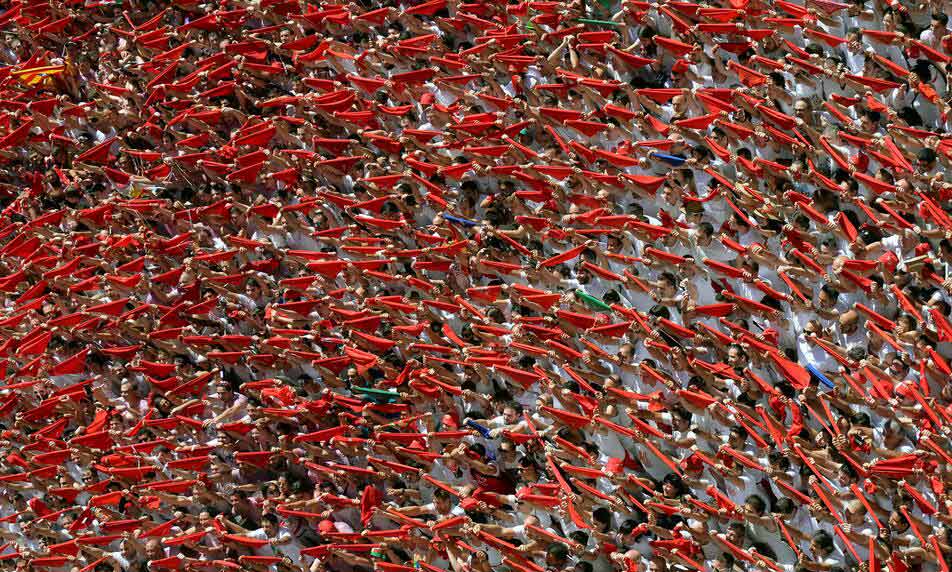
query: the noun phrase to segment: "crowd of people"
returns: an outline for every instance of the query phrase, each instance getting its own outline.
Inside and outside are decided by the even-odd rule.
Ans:
[[[937,0],[542,0],[502,3],[445,0],[327,3],[292,0],[5,0],[0,11],[0,570],[394,572],[947,572],[952,550],[952,216],[950,212],[952,2]]]

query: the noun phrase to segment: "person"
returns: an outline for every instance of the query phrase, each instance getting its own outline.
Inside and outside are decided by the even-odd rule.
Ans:
[[[0,9],[0,469],[0,570],[207,570],[390,572],[688,571],[946,572],[952,551],[950,425],[952,418],[952,309],[949,121],[952,48],[948,3],[899,0],[653,3],[620,0],[486,3],[427,0],[304,5],[296,2],[9,2]]]

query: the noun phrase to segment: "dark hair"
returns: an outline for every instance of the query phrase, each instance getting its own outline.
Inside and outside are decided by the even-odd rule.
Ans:
[[[598,507],[593,510],[592,515],[593,520],[599,523],[607,525],[611,525],[612,514],[607,508],[603,507]]]
[[[662,480],[660,484],[669,484],[674,487],[676,496],[680,497],[688,493],[689,490],[680,476],[674,473],[668,473]]]
[[[567,546],[562,543],[552,543],[546,551],[548,556],[563,564],[568,558],[569,552]]]
[[[834,545],[832,536],[825,531],[821,530],[814,535],[813,540],[817,545],[820,548],[826,551],[834,551]]]
[[[649,315],[660,318],[670,319],[670,312],[668,308],[662,305],[653,305],[649,311]]]
[[[756,494],[752,494],[746,498],[746,503],[750,504],[754,511],[759,514],[763,513],[766,509],[766,503],[764,499],[760,496]]]
[[[821,288],[821,292],[825,292],[835,303],[838,299],[840,294],[838,290],[837,290],[832,286],[828,284],[824,284]]]
[[[936,161],[937,155],[935,151],[927,147],[920,150],[917,154],[917,160],[930,163]]]
[[[781,497],[775,502],[773,511],[782,514],[789,514],[796,510],[796,506],[790,498],[786,497]]]
[[[593,572],[593,566],[590,562],[584,561],[580,561],[575,564],[577,572]]]

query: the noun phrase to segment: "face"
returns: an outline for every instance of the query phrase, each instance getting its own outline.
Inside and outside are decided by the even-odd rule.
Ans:
[[[262,528],[265,533],[269,538],[275,535],[277,531],[276,525],[272,522],[267,520],[263,520],[262,524]]]
[[[905,316],[901,316],[897,321],[896,333],[903,333],[907,332],[911,330],[911,322]]]
[[[730,348],[727,355],[728,364],[735,367],[743,365],[743,357],[740,350],[737,348]]]
[[[675,286],[674,286],[666,280],[662,280],[659,284],[662,294],[666,296],[670,296],[675,293]]]
[[[794,105],[794,110],[795,116],[807,121],[809,117],[809,106],[806,102],[802,101],[797,101]]]
[[[161,544],[156,540],[150,540],[146,545],[146,553],[149,560],[158,560],[165,557],[164,551]]]
[[[729,435],[729,442],[733,448],[738,448],[744,445],[744,439],[739,433],[735,431],[731,431]]]
[[[848,319],[841,322],[840,327],[840,331],[844,334],[851,334],[857,331],[858,327],[858,320],[852,319]]]
[[[840,485],[844,486],[848,486],[850,483],[850,479],[848,474],[844,471],[840,470],[837,474],[837,478]]]
[[[889,372],[893,375],[897,377],[904,377],[908,370],[908,368],[901,360],[897,358],[890,363]]]

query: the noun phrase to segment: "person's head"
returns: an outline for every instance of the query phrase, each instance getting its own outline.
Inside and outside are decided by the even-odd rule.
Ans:
[[[812,123],[813,119],[812,106],[807,99],[799,99],[794,102],[794,116],[802,120],[806,123]]]
[[[562,543],[552,543],[546,551],[545,562],[547,568],[553,568],[557,570],[564,568],[568,561],[569,555],[568,547]]]
[[[715,558],[714,567],[718,572],[728,572],[734,568],[735,559],[733,555],[726,552],[722,552]]]
[[[504,440],[500,442],[497,452],[498,459],[503,462],[508,466],[515,462],[516,458],[516,447],[512,441]]]
[[[796,503],[787,497],[781,497],[776,502],[774,506],[774,512],[786,518],[789,518],[793,516],[797,509]]]
[[[839,292],[835,288],[828,284],[824,284],[820,289],[818,296],[818,302],[821,308],[828,309],[833,309],[839,298]]]
[[[852,499],[847,501],[844,510],[847,522],[851,524],[862,524],[866,519],[866,509],[862,502],[858,499]]]
[[[590,283],[592,279],[592,275],[590,271],[584,268],[580,268],[576,273],[576,278],[579,284],[585,285]]]
[[[899,316],[896,320],[896,327],[895,332],[898,334],[915,331],[918,325],[918,321],[911,314],[905,313]]]
[[[659,292],[662,297],[671,297],[676,293],[678,281],[676,276],[670,272],[662,272],[657,283],[660,292]]]
[[[887,366],[887,371],[896,379],[904,379],[909,372],[910,367],[906,360],[904,354],[892,353],[887,356],[885,362]]]
[[[728,524],[728,529],[725,535],[730,542],[737,545],[743,545],[747,537],[747,532],[745,524],[742,522],[733,521]]]
[[[940,38],[948,33],[947,27],[949,18],[947,14],[941,11],[937,11],[932,14],[930,21],[930,27]]]
[[[222,381],[218,383],[217,382],[216,387],[217,393],[220,398],[224,400],[230,399],[234,396],[234,392],[231,387],[230,384],[224,381]]]
[[[816,533],[811,540],[810,545],[811,552],[818,558],[823,558],[828,556],[833,553],[834,549],[833,539],[831,535],[825,531],[820,530]]]
[[[255,280],[247,280],[245,287],[245,295],[253,301],[257,302],[261,298],[262,294],[262,288],[259,282]]]
[[[876,130],[882,119],[881,115],[878,111],[868,110],[860,116],[862,130],[868,132],[872,132]]]
[[[893,419],[886,419],[882,425],[882,434],[885,439],[900,439],[903,435],[903,426]]]
[[[688,491],[687,487],[679,475],[672,473],[668,473],[662,480],[662,492],[665,497],[671,499],[680,497],[687,493]]]
[[[727,357],[727,362],[731,367],[744,369],[749,363],[749,356],[740,345],[734,344],[728,348]]]
[[[891,530],[900,532],[906,530],[909,526],[908,522],[902,514],[896,510],[890,512],[888,519],[888,524]]]
[[[436,510],[441,514],[447,514],[453,509],[452,497],[450,493],[438,487],[434,493],[434,502]]]
[[[134,383],[133,383],[127,379],[123,379],[120,388],[120,392],[122,397],[128,401],[129,400],[134,399],[138,397],[137,391]]]
[[[712,224],[706,221],[699,224],[697,230],[697,241],[700,246],[705,246],[709,244],[713,238],[715,230]]]
[[[636,537],[643,534],[643,528],[639,528],[639,522],[633,519],[624,520],[619,527],[619,533],[622,537],[624,544],[631,544],[636,541]]]
[[[687,431],[690,427],[693,415],[686,408],[679,406],[675,406],[671,408],[672,418],[672,425],[676,431]]]
[[[589,561],[580,560],[573,566],[573,572],[593,572],[594,569],[592,564]]]
[[[504,407],[502,412],[503,420],[506,425],[512,425],[518,422],[522,412],[522,406],[515,402],[509,402]]]
[[[857,482],[858,478],[856,470],[851,466],[847,464],[841,464],[837,471],[837,480],[841,486],[846,487]]]
[[[152,538],[145,545],[145,552],[147,560],[159,560],[165,557],[164,549],[161,543],[158,539]]]
[[[735,449],[741,450],[745,446],[749,436],[747,431],[743,427],[735,426],[729,430],[728,439],[728,445]]]
[[[768,455],[768,462],[771,468],[778,471],[785,472],[789,470],[790,466],[790,460],[784,455],[778,451],[771,451]]]
[[[592,512],[592,518],[598,532],[604,533],[611,529],[612,519],[612,514],[606,507],[597,507]]]
[[[927,147],[920,150],[917,155],[916,165],[919,171],[930,171],[936,166],[937,154],[933,149]]]
[[[240,490],[236,490],[230,495],[229,499],[231,504],[233,508],[235,507],[242,508],[248,505],[248,498],[246,492]]]
[[[744,504],[746,509],[754,515],[761,516],[765,513],[767,507],[766,503],[762,497],[756,494],[748,496]]]
[[[842,334],[853,334],[858,330],[859,314],[854,310],[849,310],[839,315],[838,319],[839,325],[839,329]]]

